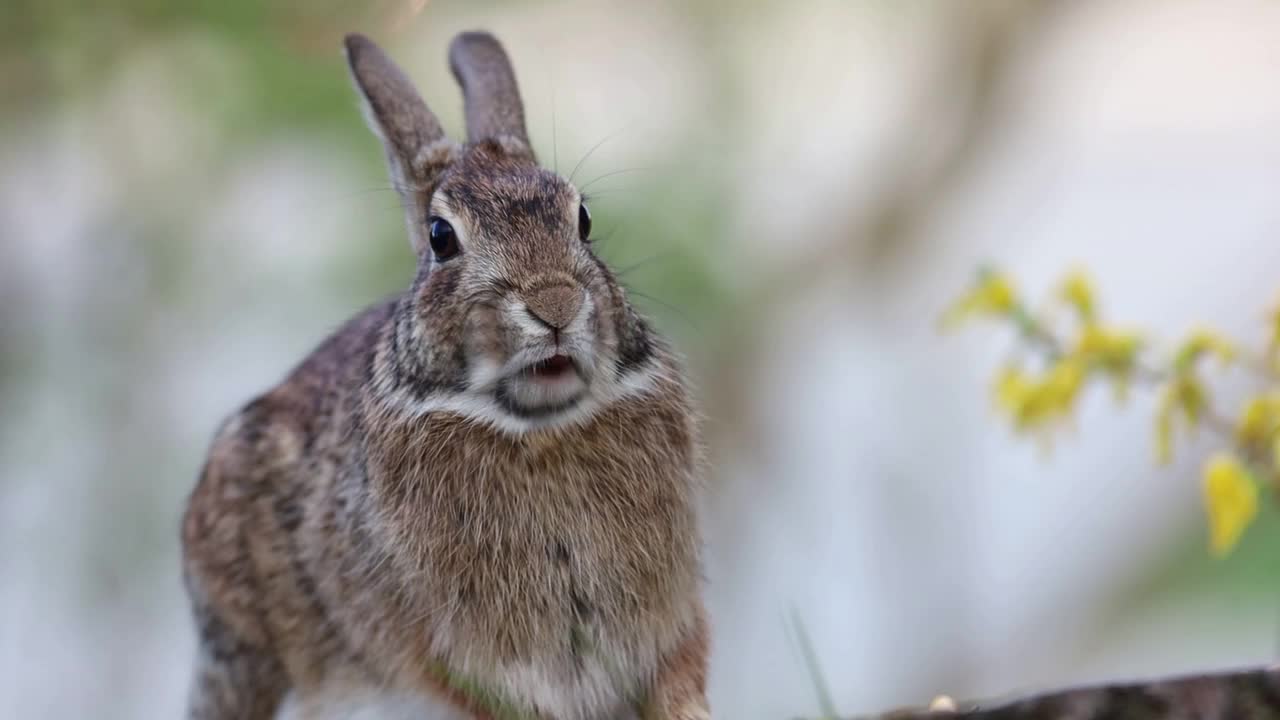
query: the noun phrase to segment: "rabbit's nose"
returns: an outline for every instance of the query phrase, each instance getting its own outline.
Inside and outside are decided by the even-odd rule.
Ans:
[[[562,330],[570,325],[578,315],[584,303],[584,292],[579,288],[566,285],[556,285],[538,289],[528,294],[525,303],[530,314],[540,322],[553,330]]]

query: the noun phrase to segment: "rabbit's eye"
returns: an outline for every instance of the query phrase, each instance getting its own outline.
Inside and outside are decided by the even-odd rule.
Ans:
[[[436,259],[441,261],[449,258],[458,253],[458,244],[456,234],[450,223],[439,217],[432,216],[429,220],[429,242]]]
[[[585,204],[580,204],[578,221],[580,238],[585,242],[590,242],[591,220],[591,216]]]

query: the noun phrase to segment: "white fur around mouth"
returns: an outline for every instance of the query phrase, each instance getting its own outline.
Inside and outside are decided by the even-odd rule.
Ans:
[[[544,417],[572,409],[586,394],[588,385],[577,362],[566,355],[557,354],[529,365],[500,382],[494,395],[499,404],[513,414],[524,417]]]

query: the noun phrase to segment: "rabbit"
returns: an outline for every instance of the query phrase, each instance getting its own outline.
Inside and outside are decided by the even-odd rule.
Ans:
[[[591,215],[574,185],[536,163],[512,67],[500,43],[486,32],[465,32],[453,38],[447,57],[464,96],[467,142],[451,142],[405,75],[372,40],[356,33],[345,37],[345,55],[370,127],[383,142],[392,181],[400,193],[418,269],[407,290],[355,316],[327,339],[280,384],[247,404],[218,429],[182,520],[183,574],[199,639],[188,712],[193,720],[256,720],[275,717],[356,717],[366,705],[419,718],[709,719],[706,684],[710,632],[703,597],[699,501],[705,454],[685,371],[669,343],[634,309],[617,279],[591,249]]]

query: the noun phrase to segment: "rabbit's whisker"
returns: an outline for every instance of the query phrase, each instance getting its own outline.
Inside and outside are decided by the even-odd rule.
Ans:
[[[625,131],[625,126],[611,133],[593,145],[575,165],[568,178],[571,184],[577,172],[583,165],[601,146],[615,138]]]
[[[580,192],[584,192],[593,185],[601,181],[615,176],[640,172],[645,171],[651,171],[656,168],[651,167],[640,167],[625,168],[602,174],[589,181],[580,188]]]
[[[658,260],[667,258],[670,253],[656,253],[615,270],[615,276],[621,278],[632,272],[650,264]]]
[[[687,313],[680,308],[672,304],[653,296],[634,289],[635,288],[624,283],[623,286],[629,294],[658,305],[676,315],[693,330],[697,332],[701,332],[701,330],[695,322],[689,317]]]

